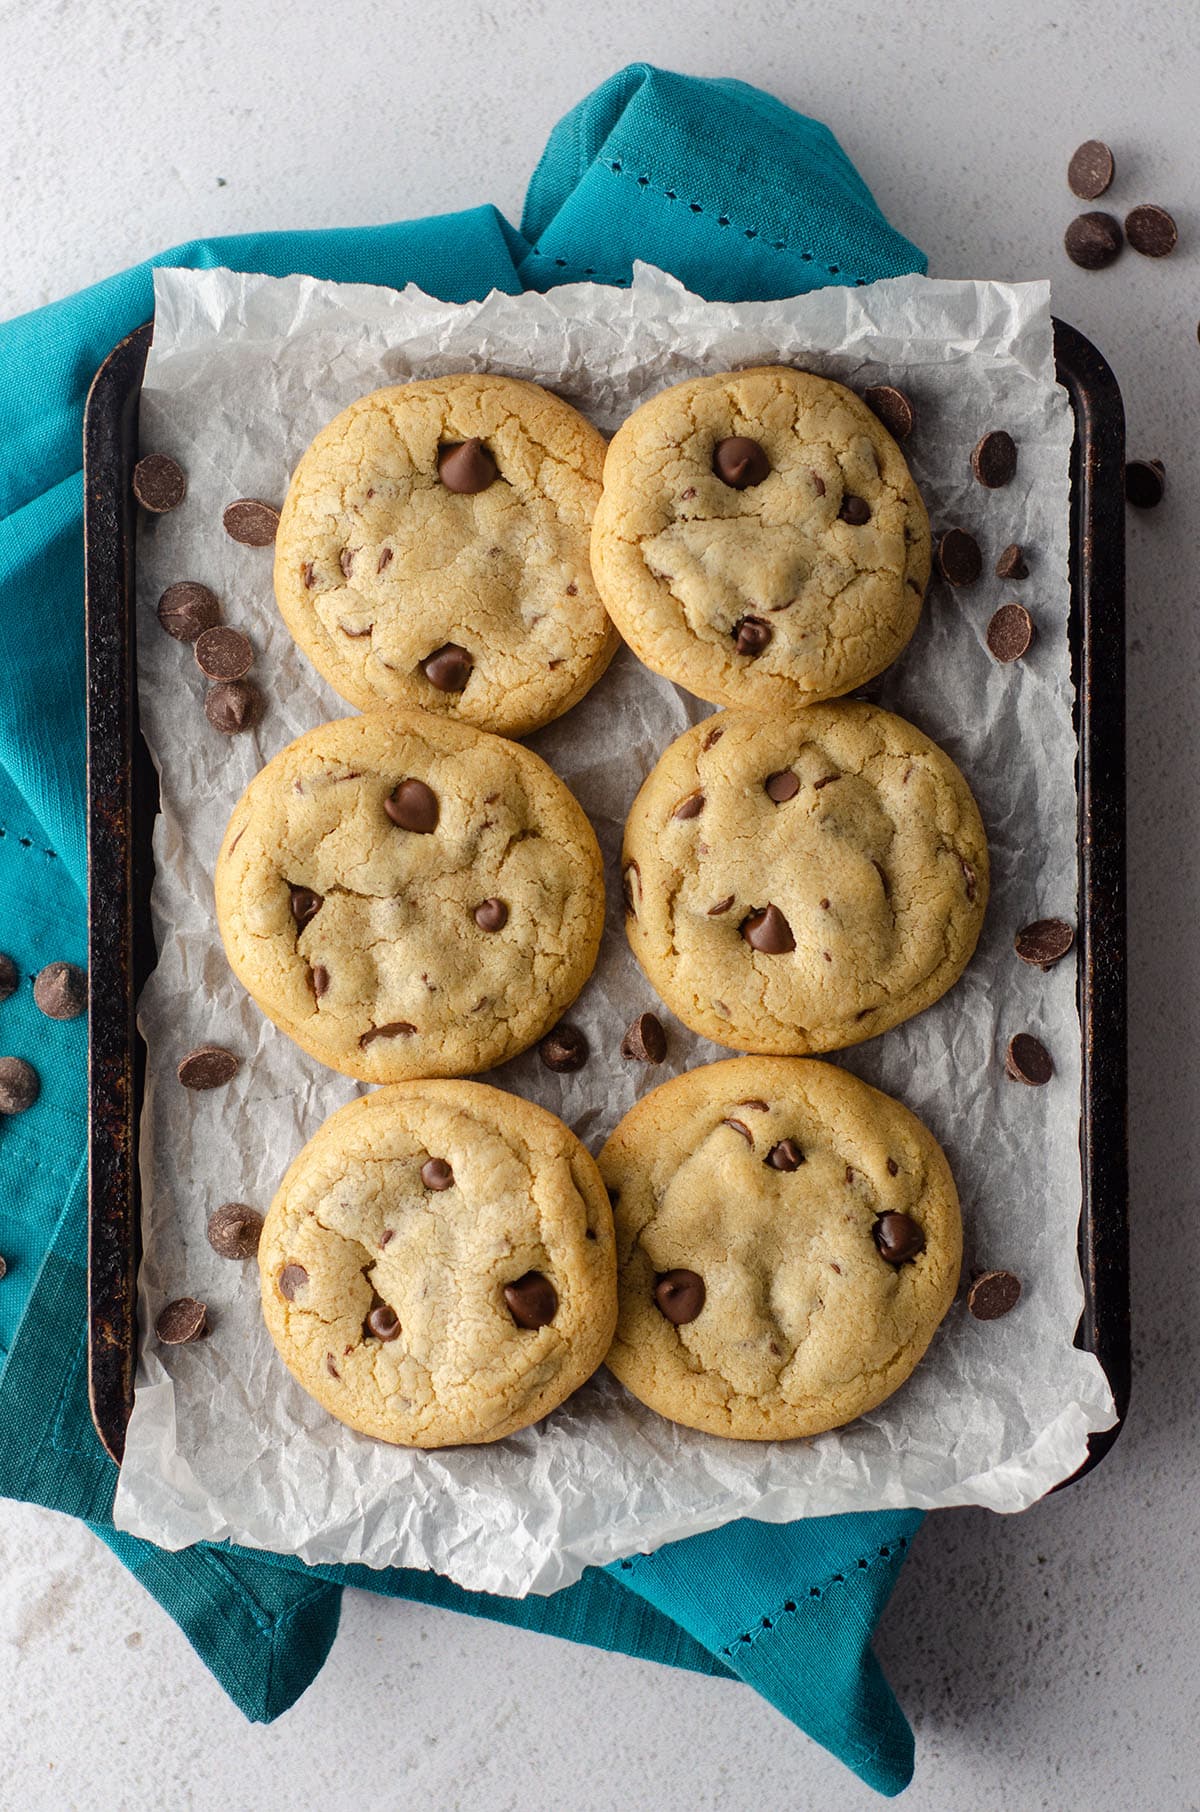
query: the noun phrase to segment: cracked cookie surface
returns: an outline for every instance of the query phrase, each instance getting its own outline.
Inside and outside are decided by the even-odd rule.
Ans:
[[[931,1006],[956,981],[975,949],[986,908],[989,870],[985,832],[967,783],[946,754],[907,721],[866,703],[841,700],[770,718],[750,711],[718,712],[670,744],[636,796],[626,824],[623,855],[627,935],[634,954],[667,1005],[692,1029],[735,1049],[797,1055],[854,1045]]]
[[[956,1189],[945,1156],[929,1131],[901,1104],[829,1064],[786,1058],[740,1058],[710,1064],[672,1080],[644,1096],[617,1126],[598,1159],[613,1202],[617,1237],[619,1320],[607,1366],[638,1399],[671,1420],[734,1439],[789,1439],[840,1426],[882,1403],[914,1370],[954,1297],[961,1261],[961,1225]],[[893,1231],[902,1225],[914,1255],[893,1263],[881,1227]]]
[[[574,1135],[548,1111],[502,1091],[475,1083],[422,1081],[387,1087],[347,1104],[327,1120],[290,1165],[265,1220],[258,1253],[264,1318],[280,1355],[301,1386],[338,1419],[367,1434],[401,1445],[432,1447],[499,1440],[549,1413],[591,1375],[604,1358],[616,1318],[614,1241],[610,1208],[596,1165]]]
[[[788,709],[847,693],[881,671],[900,653],[915,629],[930,571],[931,551],[928,517],[902,452],[876,416],[850,391],[831,381],[781,366],[691,380],[655,395],[624,423],[610,444],[592,536],[592,565],[602,597],[621,634],[647,666],[712,702],[761,710]]]
[[[394,712],[327,723],[297,739],[259,771],[234,809],[216,866],[217,921],[232,969],[263,1011],[307,1052],[338,1071],[371,1082],[476,1072],[503,1061],[539,1039],[579,991],[595,963],[605,913],[601,857],[587,817],[560,779],[533,752],[502,738],[419,712]]]
[[[382,389],[356,401],[317,435],[293,474],[276,537],[274,578],[277,603],[291,634],[319,671],[349,703],[366,710],[392,704],[415,706],[515,737],[548,722],[577,702],[604,671],[618,643],[596,590],[589,563],[589,532],[599,492],[605,445],[599,432],[572,407],[533,383],[482,374],[456,374]],[[495,477],[475,490],[454,489],[438,475],[447,450],[478,439]]]

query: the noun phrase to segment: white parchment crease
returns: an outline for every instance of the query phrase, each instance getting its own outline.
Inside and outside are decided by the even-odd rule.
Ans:
[[[587,284],[460,306],[382,288],[182,270],[156,272],[156,323],[141,404],[141,449],[172,453],[188,471],[188,498],[173,515],[141,521],[138,568],[138,659],[142,726],[161,778],[153,914],[160,959],[139,1006],[150,1057],[141,1141],[145,1252],[140,1277],[143,1351],[115,1509],[116,1525],[169,1548],[222,1537],[321,1561],[430,1567],[469,1587],[513,1594],[553,1591],[596,1564],[749,1514],[767,1521],[874,1507],[979,1504],[1010,1512],[1028,1505],[1083,1461],[1087,1431],[1112,1424],[1111,1398],[1097,1361],[1072,1347],[1082,1296],[1077,1262],[1079,1045],[1072,959],[1044,975],[1014,958],[1013,932],[1033,917],[1075,913],[1075,751],[1067,642],[1069,404],[1055,382],[1048,286],[899,279],[762,304],[705,304],[660,272],[640,266],[628,291]],[[947,1147],[963,1201],[968,1265],[1012,1267],[1024,1281],[1020,1307],[1002,1322],[977,1324],[957,1302],[915,1376],[889,1403],[840,1432],[789,1444],[732,1443],[674,1426],[636,1403],[604,1372],[542,1424],[494,1446],[421,1453],[389,1447],[345,1429],[300,1391],[277,1358],[259,1315],[256,1267],[217,1259],[204,1238],[207,1215],[227,1199],[267,1207],[289,1159],[355,1086],[310,1060],[265,1020],[230,974],[216,930],[210,877],[231,806],[260,765],[302,730],[348,711],[294,646],[272,603],[271,552],[236,546],[221,530],[222,507],[238,496],[282,500],[291,470],[315,432],[352,399],[384,383],[464,369],[488,369],[545,382],[610,432],[648,395],[689,375],[769,362],[795,364],[862,387],[894,381],[915,399],[918,424],[906,450],[936,528],[961,524],[983,545],[984,578],[960,592],[934,582],[913,644],[872,693],[933,735],[965,770],[991,838],[994,892],[980,948],[964,979],[933,1010],[836,1060],[907,1102]],[[594,1055],[578,1076],[554,1077],[530,1054],[490,1078],[559,1112],[593,1151],[637,1095],[677,1071],[726,1054],[665,1015],[671,1060],[657,1071],[619,1058],[620,1035],[636,1012],[659,1005],[626,948],[617,908],[620,830],[635,789],[670,740],[709,709],[621,654],[605,679],[565,719],[530,739],[583,801],[604,847],[611,918],[598,968],[572,1015],[586,1029]],[[250,634],[269,711],[258,733],[227,739],[207,726],[193,653],[158,628],[154,604],[167,584],[187,577],[214,587],[228,620]],[[209,1094],[184,1091],[174,1076],[179,1056],[207,1039],[233,1046],[244,1062],[232,1085]],[[1016,596],[1032,611],[1037,641],[1023,662],[997,665],[983,640],[992,610]],[[209,1303],[212,1331],[202,1343],[167,1350],[148,1332],[165,1301],[187,1292]],[[1008,428],[1021,448],[1016,481],[991,493],[971,478],[970,449],[992,427]],[[1044,1038],[1057,1066],[1051,1085],[1032,1089],[1004,1079],[1004,1045],[1021,1028]],[[1019,587],[991,576],[998,553],[1013,540],[1027,547],[1031,576]]]

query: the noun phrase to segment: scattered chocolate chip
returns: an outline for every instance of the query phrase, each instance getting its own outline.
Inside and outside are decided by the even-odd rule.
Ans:
[[[653,1065],[663,1063],[667,1053],[667,1040],[665,1031],[657,1016],[650,1012],[644,1012],[628,1027],[620,1046],[621,1055],[626,1058]]]
[[[477,436],[438,451],[438,475],[446,489],[459,494],[476,494],[488,488],[498,476],[497,464],[492,454]]]
[[[237,1072],[241,1061],[232,1051],[214,1044],[206,1044],[194,1049],[181,1060],[177,1069],[178,1081],[191,1090],[207,1090],[227,1084]]]
[[[175,639],[185,642],[194,642],[201,633],[219,622],[220,608],[218,599],[209,588],[195,581],[182,581],[169,586],[160,597],[157,608],[158,619],[162,628]]]
[[[622,876],[622,890],[626,911],[636,916],[638,901],[640,894],[640,868],[636,861],[630,861],[624,868]]]
[[[987,646],[999,663],[1007,664],[1023,656],[1028,650],[1034,638],[1034,627],[1028,611],[1020,604],[1013,602],[1002,606],[993,614],[986,632]]]
[[[320,999],[328,989],[330,979],[328,970],[324,965],[316,964],[310,969],[310,984],[315,998]]]
[[[377,563],[377,574],[381,574],[391,562],[394,556],[393,548],[384,545],[380,552]]]
[[[1125,235],[1130,246],[1141,255],[1153,258],[1163,257],[1171,253],[1177,244],[1178,234],[1175,221],[1165,209],[1153,204],[1135,207],[1125,218]]]
[[[848,492],[843,497],[838,513],[839,519],[851,526],[862,526],[871,518],[870,506],[863,497]]]
[[[1054,1073],[1053,1062],[1045,1046],[1035,1037],[1026,1033],[1019,1033],[1010,1040],[1006,1053],[1005,1066],[1007,1074],[1012,1078],[1032,1086],[1040,1086],[1048,1083]]]
[[[1003,550],[996,563],[995,575],[1002,579],[1019,581],[1028,577],[1028,567],[1024,557],[1023,550],[1019,544],[1011,544]]]
[[[967,1306],[973,1317],[983,1321],[995,1320],[1007,1315],[1016,1305],[1021,1293],[1021,1283],[1015,1275],[1005,1270],[994,1270],[982,1273],[974,1279],[968,1291]]]
[[[254,547],[265,547],[274,544],[281,514],[274,506],[260,499],[240,499],[229,504],[223,512],[223,525],[230,538],[241,544]]]
[[[695,791],[679,803],[672,814],[673,818],[679,820],[690,820],[699,815],[705,805],[705,796],[703,791]]]
[[[1165,492],[1165,468],[1163,462],[1157,459],[1148,461],[1132,461],[1127,463],[1125,469],[1125,492],[1127,501],[1135,507],[1141,509],[1155,508],[1162,500]]]
[[[384,809],[388,817],[399,827],[416,834],[429,834],[436,828],[439,820],[439,804],[437,796],[427,784],[415,778],[405,778],[384,801]]]
[[[1060,918],[1049,918],[1030,923],[1017,932],[1014,942],[1015,953],[1025,962],[1047,970],[1069,952],[1074,942],[1074,929],[1070,923]]]
[[[304,1267],[295,1263],[289,1263],[282,1268],[278,1277],[278,1287],[281,1294],[287,1301],[294,1301],[297,1294],[308,1282],[308,1273]]]
[[[753,1145],[753,1136],[748,1126],[742,1121],[734,1117],[727,1117],[723,1119],[722,1124],[728,1126],[746,1140],[748,1144]]]
[[[741,933],[746,942],[756,951],[766,954],[783,954],[795,950],[795,940],[787,920],[776,906],[769,904],[764,908],[752,913],[742,922]]]
[[[370,1334],[381,1341],[388,1342],[398,1337],[400,1330],[400,1322],[395,1310],[388,1304],[378,1304],[368,1312],[365,1325]]]
[[[707,916],[720,916],[730,909],[734,905],[735,896],[731,895],[718,902],[708,909]]]
[[[265,701],[261,692],[251,681],[241,679],[213,684],[207,691],[204,702],[205,713],[211,725],[223,734],[238,734],[253,728],[260,722],[265,710]]]
[[[291,886],[289,893],[289,900],[291,913],[299,930],[303,930],[319,911],[324,902],[324,897],[314,890],[303,886]]]
[[[869,387],[863,394],[863,400],[897,441],[904,441],[912,431],[915,419],[915,412],[911,401],[901,390],[889,385]]]
[[[508,906],[500,899],[493,897],[482,901],[474,910],[474,919],[479,928],[487,932],[497,932],[508,922],[509,912]]]
[[[724,483],[740,491],[757,485],[768,476],[771,468],[767,455],[761,444],[749,437],[733,436],[718,441],[714,449],[713,470]]]
[[[1095,200],[1107,190],[1112,183],[1115,169],[1113,155],[1109,147],[1101,141],[1092,139],[1081,144],[1072,155],[1068,167],[1067,178],[1070,189],[1080,199]]]
[[[208,1220],[206,1231],[210,1246],[221,1257],[233,1260],[243,1260],[254,1256],[257,1252],[263,1225],[263,1216],[251,1207],[243,1203],[229,1202],[218,1207]]]
[[[513,1320],[520,1328],[537,1329],[548,1324],[554,1319],[558,1305],[557,1293],[549,1279],[539,1272],[532,1270],[504,1288],[504,1297]]]
[[[132,476],[132,488],[136,500],[142,508],[154,514],[166,513],[174,509],[182,502],[186,492],[186,478],[183,470],[173,458],[164,454],[151,454],[137,461]]]
[[[733,632],[736,653],[753,657],[762,653],[773,638],[773,628],[761,618],[753,616],[747,616],[735,624]]]
[[[676,1326],[685,1325],[697,1319],[704,1306],[707,1291],[703,1280],[696,1272],[683,1268],[676,1268],[659,1275],[654,1286],[654,1300],[666,1319]]]
[[[1119,255],[1124,241],[1120,222],[1112,215],[1102,212],[1090,212],[1077,217],[1068,227],[1064,236],[1064,246],[1070,260],[1081,268],[1095,270],[1109,266]]]
[[[380,1038],[401,1037],[415,1034],[416,1026],[410,1022],[398,1021],[372,1027],[361,1035],[358,1041],[360,1048],[364,1049],[371,1043]]]
[[[435,688],[444,693],[460,692],[465,688],[473,670],[473,657],[462,646],[448,642],[420,663],[424,675]]]
[[[879,1216],[873,1226],[872,1233],[877,1248],[884,1259],[897,1266],[918,1256],[925,1248],[925,1236],[920,1226],[907,1214],[891,1211]]]
[[[589,1053],[586,1037],[579,1028],[567,1022],[562,1022],[541,1040],[538,1048],[541,1061],[547,1068],[556,1073],[569,1073],[579,1070],[586,1063]]]
[[[52,1019],[61,1021],[76,1018],[87,1009],[87,975],[85,970],[76,965],[60,961],[44,966],[33,982],[33,1000],[43,1014]]]
[[[782,1172],[792,1172],[805,1162],[804,1154],[796,1142],[788,1137],[774,1145],[767,1154],[765,1161],[772,1168]]]
[[[155,1331],[160,1342],[165,1345],[185,1344],[200,1338],[207,1330],[207,1306],[192,1297],[182,1297],[167,1304],[159,1313],[155,1326]]]
[[[1005,487],[1015,475],[1018,459],[1018,446],[1006,430],[992,430],[982,437],[971,454],[971,468],[976,481],[986,488],[993,489]]]
[[[791,800],[799,792],[801,783],[799,777],[790,768],[770,774],[764,782],[764,789],[772,801],[778,804]]]
[[[443,1158],[431,1157],[422,1165],[420,1173],[422,1181],[426,1188],[434,1192],[441,1192],[450,1188],[454,1182],[454,1175],[451,1165]]]
[[[217,625],[204,630],[195,641],[194,651],[197,664],[207,677],[220,681],[233,681],[242,678],[253,664],[254,652],[249,640],[241,631],[227,625]]]
[[[951,585],[964,586],[972,584],[979,578],[982,567],[982,559],[979,547],[974,538],[964,530],[956,528],[943,533],[937,545],[937,562],[943,578]]]
[[[9,998],[17,988],[19,981],[18,971],[12,958],[6,954],[0,952],[0,1001]]]
[[[40,1092],[40,1081],[37,1073],[29,1063],[21,1059],[12,1057],[0,1057],[0,1114],[14,1115],[25,1111],[34,1104]]]

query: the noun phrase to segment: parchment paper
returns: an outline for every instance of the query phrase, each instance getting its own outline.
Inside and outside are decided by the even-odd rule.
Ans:
[[[1045,975],[1014,958],[1012,934],[1030,918],[1075,912],[1075,754],[1066,632],[1070,410],[1054,380],[1048,286],[903,279],[763,304],[707,305],[655,270],[640,267],[629,290],[585,285],[455,307],[415,292],[214,272],[157,271],[155,333],[141,403],[141,448],[173,453],[189,473],[185,505],[140,527],[138,627],[141,722],[161,777],[153,911],[160,957],[139,1009],[150,1058],[142,1133],[145,1253],[141,1274],[142,1358],[115,1510],[116,1525],[170,1548],[226,1537],[323,1561],[432,1567],[470,1588],[549,1593],[595,1564],[748,1514],[770,1520],[881,1506],[975,1504],[1015,1512],[1082,1462],[1087,1431],[1111,1425],[1111,1398],[1098,1363],[1071,1345],[1082,1299],[1077,1263],[1079,1047],[1072,958]],[[992,843],[993,895],[981,946],[964,979],[932,1011],[835,1060],[907,1102],[944,1142],[960,1186],[970,1266],[1011,1266],[1025,1285],[1018,1309],[999,1323],[975,1323],[959,1300],[912,1380],[889,1402],[843,1431],[789,1444],[732,1443],[676,1427],[630,1399],[605,1371],[542,1424],[492,1447],[410,1453],[344,1429],[290,1380],[261,1323],[255,1267],[217,1259],[204,1238],[208,1213],[231,1198],[266,1208],[291,1156],[355,1085],[318,1066],[264,1019],[229,973],[215,927],[210,875],[229,811],[253,772],[297,733],[348,710],[295,649],[272,604],[270,552],[235,546],[220,527],[223,505],[242,495],[281,501],[293,466],[315,432],[349,401],[384,382],[482,367],[548,383],[610,432],[648,394],[689,375],[778,360],[864,386],[890,380],[914,397],[919,423],[906,449],[936,527],[967,526],[985,550],[984,578],[960,592],[934,582],[913,644],[872,693],[932,734],[965,770]],[[636,1095],[676,1072],[728,1053],[689,1034],[657,1005],[620,932],[617,864],[622,824],[633,793],[669,740],[708,710],[624,654],[580,707],[531,740],[582,799],[604,847],[611,918],[599,967],[572,1016],[586,1028],[594,1055],[581,1074],[559,1079],[527,1055],[490,1078],[559,1112],[594,1152]],[[257,734],[226,739],[208,727],[192,652],[160,631],[153,609],[166,584],[200,578],[252,639],[270,710]],[[245,1061],[230,1087],[195,1095],[175,1081],[178,1057],[206,1039],[231,1045]],[[1024,661],[1000,667],[983,642],[991,611],[1012,596],[1032,610],[1038,638]],[[166,1350],[148,1333],[163,1302],[187,1292],[209,1303],[212,1332],[202,1343]],[[984,430],[1004,426],[1020,443],[1016,481],[991,493],[972,480],[968,454]],[[1044,1089],[1005,1080],[1004,1044],[1017,1029],[1037,1032],[1053,1053],[1057,1075]],[[620,1059],[623,1028],[647,1006],[660,1011],[670,1034],[670,1061],[657,1071]],[[1031,573],[1020,587],[991,577],[997,553],[1012,540],[1026,546]]]

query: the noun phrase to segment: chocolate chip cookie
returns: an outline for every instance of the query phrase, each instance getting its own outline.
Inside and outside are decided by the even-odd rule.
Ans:
[[[849,692],[886,667],[907,643],[916,626],[930,571],[930,535],[926,511],[899,447],[875,414],[841,384],[787,368],[771,367],[690,380],[652,397],[623,424],[609,447],[592,537],[592,565],[603,600],[623,637],[649,667],[709,701],[761,710],[785,710]]]
[[[789,1439],[840,1426],[883,1402],[916,1367],[953,1299],[961,1262],[961,1226],[956,1190],[946,1159],[932,1135],[904,1106],[831,1065],[795,1059],[743,1058],[718,1062],[682,1075],[644,1096],[616,1127],[598,1160],[615,1207],[620,1320],[606,1363],[639,1400],[676,1423],[739,1439]]]
[[[217,863],[215,887],[219,927],[233,971],[266,1014],[312,1056],[346,1074],[371,1082],[476,1072],[507,1059],[541,1037],[581,988],[596,960],[604,912],[601,858],[590,824],[567,788],[537,756],[513,742],[419,712],[398,711],[326,723],[294,741],[255,776],[234,810]]]
[[[512,736],[524,734],[558,716],[579,700],[602,673],[618,644],[592,579],[587,548],[604,458],[604,437],[576,410],[535,384],[497,376],[457,374],[383,389],[354,402],[316,437],[295,470],[276,534],[275,591],[284,622],[315,666],[348,702],[364,710],[392,704],[418,707]]]
[[[423,1448],[494,1441],[544,1417],[589,1377],[604,1358],[616,1320],[614,1241],[610,1207],[595,1163],[573,1134],[547,1110],[496,1089],[472,1083],[421,1080],[385,1088],[349,1103],[328,1119],[291,1164],[266,1217],[258,1249],[264,1317],[281,1356],[302,1387],[343,1423],[383,1440]]]
[[[798,1055],[853,1045],[901,1022],[935,1002],[957,980],[976,946],[988,896],[988,855],[983,825],[966,782],[946,754],[905,720],[865,703],[841,700],[787,715],[727,710],[690,729],[667,749],[637,795],[626,824],[623,859],[627,935],[634,953],[665,1002],[692,1029],[735,1049]]]

